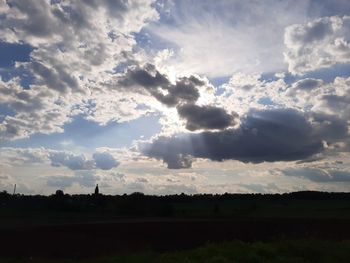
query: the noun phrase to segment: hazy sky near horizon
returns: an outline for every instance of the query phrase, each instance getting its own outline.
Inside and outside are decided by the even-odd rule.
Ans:
[[[52,194],[57,188],[69,193],[92,193],[95,185],[99,183],[101,193],[116,194],[143,192],[149,194],[249,192],[270,193],[305,190],[350,191],[350,2],[346,0],[213,1],[205,0],[180,1],[162,0],[89,0],[83,1],[61,0],[0,0],[0,190],[11,191],[16,183],[18,192],[28,194]]]

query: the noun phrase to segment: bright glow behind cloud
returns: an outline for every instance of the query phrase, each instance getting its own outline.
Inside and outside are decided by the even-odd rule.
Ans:
[[[163,63],[172,66],[178,73],[194,73],[201,74],[211,77],[229,76],[238,71],[247,73],[258,72],[272,72],[285,69],[282,52],[284,48],[283,41],[284,28],[288,25],[306,20],[308,1],[266,1],[262,2],[256,1],[216,1],[215,5],[207,1],[190,2],[186,1],[178,1],[170,7],[169,14],[164,15],[164,19],[149,26],[150,33],[173,44],[174,55]]]

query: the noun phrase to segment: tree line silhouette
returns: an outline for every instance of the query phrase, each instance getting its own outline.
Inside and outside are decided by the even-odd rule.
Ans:
[[[171,216],[178,215],[182,216],[191,215],[196,216],[225,214],[225,210],[234,209],[236,214],[245,213],[266,207],[276,207],[282,211],[287,209],[292,205],[306,205],[305,209],[311,209],[314,205],[322,203],[329,206],[332,204],[342,202],[350,205],[350,193],[336,193],[309,191],[294,192],[281,194],[235,194],[231,193],[219,194],[198,194],[188,195],[183,193],[179,194],[158,196],[154,195],[146,195],[140,192],[135,192],[130,194],[116,195],[105,195],[100,193],[97,185],[93,194],[66,194],[61,190],[57,190],[56,193],[49,196],[37,195],[10,194],[5,191],[0,192],[0,206],[2,211],[11,211],[17,213],[27,213],[35,212],[39,213],[62,212],[85,214],[113,215],[118,216]]]

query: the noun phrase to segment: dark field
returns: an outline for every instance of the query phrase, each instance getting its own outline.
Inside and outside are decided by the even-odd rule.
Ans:
[[[341,262],[345,258],[350,259],[350,231],[350,195],[304,192],[285,195],[226,195],[216,196],[208,195],[190,196],[182,195],[161,197],[145,196],[139,193],[127,196],[105,196],[101,195],[69,196],[12,196],[2,193],[0,197],[1,210],[0,215],[0,262],[37,262],[50,262],[54,260],[68,261],[73,260],[97,262],[234,262],[231,257],[240,258],[237,262]],[[214,261],[199,260],[200,253],[211,253]],[[245,253],[256,255],[257,259],[246,257]],[[287,261],[283,259],[297,257],[297,261]],[[315,253],[323,256],[317,260]],[[338,261],[328,261],[337,256]],[[326,252],[322,247],[328,248]]]
[[[234,241],[215,244],[209,244],[191,250],[187,250],[167,252],[158,252],[152,251],[138,252],[130,254],[120,254],[112,256],[96,257],[88,257],[76,259],[71,258],[59,259],[37,258],[33,257],[27,258],[20,257],[14,258],[2,258],[2,263],[20,263],[24,262],[47,263],[71,263],[75,262],[84,263],[142,263],[187,263],[191,262],[196,263],[232,263],[236,262],[243,263],[253,263],[257,262],[262,263],[304,263],[308,262],[321,263],[348,263],[350,254],[350,241],[333,242],[321,240],[309,239],[298,240],[271,242],[250,242]]]

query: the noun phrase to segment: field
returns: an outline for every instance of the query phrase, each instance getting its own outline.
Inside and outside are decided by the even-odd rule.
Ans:
[[[35,196],[18,196],[2,195],[0,215],[0,262],[190,262],[349,262],[350,254],[350,199],[348,194],[301,193],[292,195],[271,195],[181,196],[153,197],[139,194],[127,196],[53,196],[49,197]]]
[[[138,252],[131,254],[122,254],[117,256],[85,258],[76,258],[54,259],[31,257],[20,257],[2,258],[2,263],[20,263],[24,262],[45,263],[71,263],[75,262],[86,263],[123,263],[127,262],[134,263],[191,263],[189,262],[198,263],[262,263],[266,262],[273,263],[312,263],[345,263],[349,262],[350,250],[350,241],[345,241],[337,242],[323,241],[312,239],[302,239],[300,240],[295,240],[272,242],[250,242],[234,241],[215,244],[210,244],[191,250],[185,250],[174,252],[158,252],[150,251]]]

